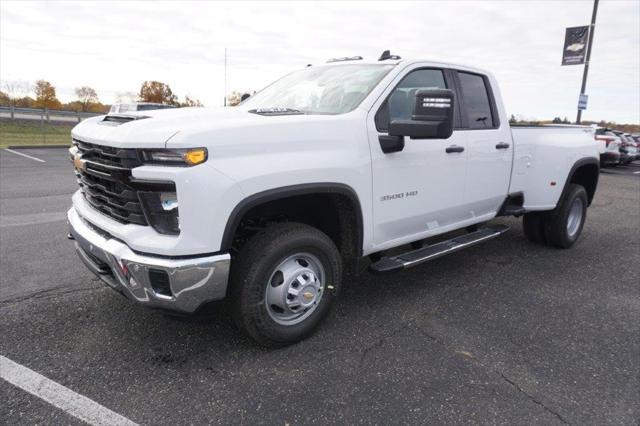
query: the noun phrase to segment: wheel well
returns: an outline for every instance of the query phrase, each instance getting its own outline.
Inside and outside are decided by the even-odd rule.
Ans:
[[[599,176],[599,168],[598,164],[592,163],[588,163],[577,167],[571,176],[569,183],[573,183],[578,184],[584,187],[587,193],[589,205],[591,203],[595,194]]]
[[[249,207],[244,208],[231,224],[234,230],[226,230],[223,245],[223,250],[228,250],[233,253],[237,253],[254,234],[273,223],[288,222],[294,222],[305,223],[318,229],[331,238],[345,260],[361,257],[362,243],[362,217],[358,201],[351,196],[344,193],[322,192],[320,193],[307,193],[296,195],[285,195],[272,200],[267,197],[264,201],[253,202]]]

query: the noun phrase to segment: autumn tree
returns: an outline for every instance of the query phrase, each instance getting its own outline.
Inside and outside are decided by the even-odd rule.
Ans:
[[[229,95],[227,96],[226,101],[226,105],[229,106],[236,106],[241,102],[241,98],[242,94],[236,91],[234,91]]]
[[[185,96],[185,97],[184,101],[180,103],[181,108],[182,107],[203,107],[204,105],[197,99],[192,99],[188,96]]]
[[[9,96],[4,92],[0,90],[0,105],[7,106],[8,106],[11,104],[11,100]]]
[[[145,81],[142,85],[138,97],[140,101],[173,105],[179,105],[177,98],[168,85],[164,83],[156,81]]]
[[[88,111],[91,104],[95,104],[99,102],[98,100],[98,96],[95,90],[90,87],[84,86],[75,89],[75,93],[82,108],[82,111]]]
[[[52,108],[59,107],[60,103],[56,96],[55,88],[50,82],[43,80],[38,80],[35,85],[36,105],[41,108]]]
[[[10,105],[16,106],[18,100],[25,97],[30,93],[31,89],[31,85],[27,81],[21,80],[12,80],[10,81],[3,81],[1,86],[9,100]]]
[[[36,102],[36,100],[31,97],[27,96],[13,100],[14,106],[20,108],[37,108],[38,106]]]

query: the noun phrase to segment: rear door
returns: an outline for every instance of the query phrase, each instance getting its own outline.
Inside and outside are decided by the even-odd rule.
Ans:
[[[513,149],[510,128],[508,122],[501,123],[498,111],[489,78],[484,75],[463,71],[456,72],[459,97],[462,109],[461,114],[466,136],[467,152],[467,165],[464,194],[467,218],[477,218],[483,216],[491,216],[498,212],[508,193],[513,155]]]

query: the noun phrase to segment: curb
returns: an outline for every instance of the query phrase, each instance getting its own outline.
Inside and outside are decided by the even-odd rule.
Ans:
[[[49,145],[10,145],[5,148],[8,149],[32,149],[51,148],[68,148],[72,145],[70,144],[65,145],[61,144],[53,144]]]

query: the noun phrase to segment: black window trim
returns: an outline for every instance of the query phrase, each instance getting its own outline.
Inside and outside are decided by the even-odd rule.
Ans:
[[[374,124],[378,133],[384,134],[388,134],[388,129],[380,129],[378,126],[378,121],[376,118],[389,99],[396,89],[408,75],[414,72],[422,70],[437,70],[442,72],[446,87],[454,92],[455,102],[456,107],[454,113],[454,130],[468,130],[462,126],[461,128],[463,114],[460,106],[461,102],[457,101],[459,99],[457,83],[457,79],[456,70],[448,68],[429,66],[424,66],[412,69],[405,73],[387,94],[374,115]]]
[[[460,114],[463,118],[464,127],[457,130],[494,130],[500,128],[500,120],[494,95],[492,86],[488,76],[480,73],[459,69],[453,70],[453,77],[455,81],[459,100],[457,105],[460,105]],[[485,128],[471,128],[467,118],[467,114],[462,114],[463,108],[466,110],[466,105],[458,73],[465,73],[481,77],[483,80],[489,101],[490,111],[492,115],[493,126]]]
[[[461,88],[457,73],[458,73],[458,70],[452,69],[446,69],[447,77],[452,83],[452,89],[455,94],[455,101],[454,103],[456,108],[454,112],[454,130],[465,130],[469,129],[467,117],[463,112],[463,105],[461,93]]]

